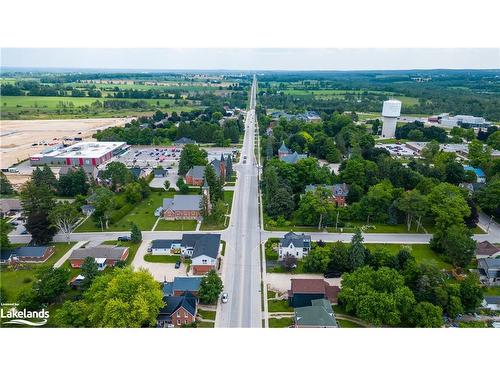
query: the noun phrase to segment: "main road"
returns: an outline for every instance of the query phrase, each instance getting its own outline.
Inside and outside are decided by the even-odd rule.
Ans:
[[[245,134],[239,163],[234,166],[238,176],[234,196],[233,207],[229,226],[222,237],[226,239],[226,249],[222,269],[222,276],[224,283],[224,291],[228,293],[229,298],[227,303],[218,305],[215,327],[261,327],[261,299],[260,244],[260,233],[258,203],[258,167],[254,151],[256,122],[255,106],[256,96],[256,80],[254,76],[250,93],[249,106],[245,121]]]

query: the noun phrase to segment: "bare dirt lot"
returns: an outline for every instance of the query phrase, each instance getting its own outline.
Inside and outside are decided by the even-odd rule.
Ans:
[[[65,137],[80,137],[83,139],[89,139],[96,130],[114,126],[118,126],[123,125],[131,120],[131,118],[103,118],[99,119],[72,119],[50,120],[8,120],[0,121],[0,150],[1,168],[7,168],[18,162],[27,158],[31,155],[40,151],[49,146],[32,146],[33,143],[43,141],[50,143],[58,143],[57,140],[61,140]]]

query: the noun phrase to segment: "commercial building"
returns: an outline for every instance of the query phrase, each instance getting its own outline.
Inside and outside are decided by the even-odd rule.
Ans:
[[[479,128],[489,127],[492,124],[486,120],[482,117],[478,117],[469,115],[461,115],[451,116],[447,113],[444,113],[437,116],[431,117],[429,118],[429,122],[437,122],[444,127],[448,127],[450,128],[458,126],[466,127]]]
[[[124,152],[130,147],[124,142],[80,142],[71,146],[65,147],[61,145],[47,149],[38,154],[31,156],[30,162],[31,166],[46,165],[89,166],[97,166]]]

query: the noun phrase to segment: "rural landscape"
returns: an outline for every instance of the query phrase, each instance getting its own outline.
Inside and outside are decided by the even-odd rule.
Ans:
[[[0,72],[1,106],[1,239],[0,300],[4,311],[33,313],[16,320],[2,317],[1,327],[128,328],[232,328],[500,328],[500,70],[268,71],[172,71],[19,69],[8,67]]]

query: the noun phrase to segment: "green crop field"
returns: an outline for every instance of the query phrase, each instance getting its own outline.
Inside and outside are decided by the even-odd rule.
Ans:
[[[175,99],[111,99],[113,100],[134,102],[141,101],[145,102],[150,106],[142,108],[126,108],[120,109],[102,108],[92,108],[91,104],[97,101],[102,102],[111,98],[69,97],[17,96],[2,96],[0,101],[2,118],[7,119],[65,118],[79,118],[131,116],[137,114],[144,114],[144,112],[153,112],[157,109],[170,112],[175,111],[179,112],[192,110],[199,107],[188,102],[186,104],[176,104]],[[181,100],[176,103],[185,103],[187,102]]]

